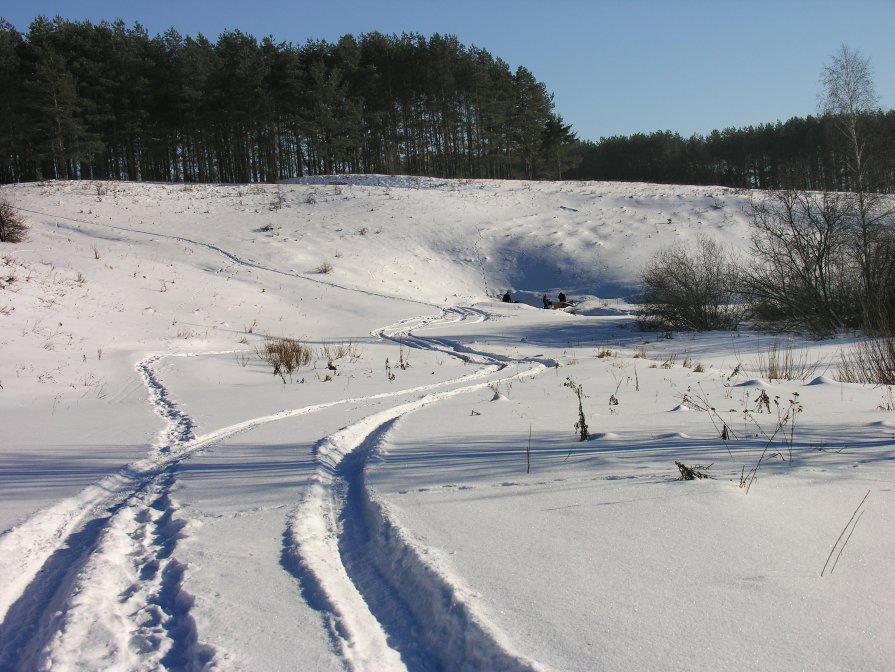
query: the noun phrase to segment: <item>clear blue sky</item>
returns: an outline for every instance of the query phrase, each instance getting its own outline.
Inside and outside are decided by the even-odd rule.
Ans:
[[[816,113],[820,71],[843,42],[870,58],[882,107],[895,108],[895,0],[581,0],[310,0],[217,0],[213,2],[182,0],[149,0],[145,3],[103,0],[0,0],[0,15],[24,32],[37,14],[97,22],[119,18],[131,25],[137,20],[153,35],[174,27],[184,35],[203,34],[213,39],[228,28],[302,45],[308,38],[334,41],[344,33],[454,33],[463,44],[481,46],[513,67],[524,65],[555,94],[556,109],[583,139],[668,129],[686,136],[732,126],[737,127]]]

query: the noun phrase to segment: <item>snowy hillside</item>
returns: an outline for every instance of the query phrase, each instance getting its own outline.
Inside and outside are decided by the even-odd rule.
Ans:
[[[663,338],[638,331],[631,313],[641,267],[655,250],[704,233],[742,250],[748,245],[747,194],[723,189],[640,184],[459,181],[377,176],[337,176],[289,184],[229,186],[71,182],[3,186],[0,195],[19,208],[32,228],[27,243],[0,245],[0,417],[0,670],[273,670],[473,670],[784,669],[886,669],[895,655],[894,426],[892,391],[835,382],[842,341],[806,342],[749,331]],[[279,338],[294,338],[310,348],[310,361],[278,374],[257,353]],[[543,294],[573,298],[577,313],[541,309]],[[770,357],[790,360],[789,380],[767,380]],[[677,461],[712,477],[682,482]],[[579,442],[583,414],[590,436]],[[498,300],[508,290],[517,304]]]

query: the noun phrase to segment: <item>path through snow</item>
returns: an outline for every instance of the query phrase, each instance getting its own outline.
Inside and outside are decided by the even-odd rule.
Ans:
[[[182,586],[186,568],[174,553],[187,525],[170,493],[180,462],[196,452],[253,427],[342,405],[418,396],[367,417],[319,441],[316,453],[318,471],[315,484],[290,522],[288,551],[302,571],[301,580],[313,583],[325,598],[321,603],[346,661],[356,670],[467,668],[472,669],[536,669],[536,665],[514,654],[501,636],[475,615],[457,587],[425,561],[425,550],[415,545],[364,485],[364,465],[381,435],[400,417],[438,401],[488,387],[509,361],[506,357],[481,353],[444,339],[421,337],[413,329],[432,329],[461,320],[485,321],[486,311],[452,307],[439,316],[418,317],[377,331],[378,337],[412,347],[439,351],[481,365],[477,372],[451,380],[402,390],[291,409],[228,426],[196,438],[193,420],[179,409],[155,369],[161,358],[180,355],[151,355],[137,366],[155,410],[166,421],[150,455],[78,494],[36,514],[0,538],[0,615],[5,616],[0,632],[0,669],[82,669],[86,666],[109,669],[205,669],[215,662],[215,649],[203,643],[189,612],[194,598]],[[502,379],[536,376],[549,362],[530,361],[524,369]]]

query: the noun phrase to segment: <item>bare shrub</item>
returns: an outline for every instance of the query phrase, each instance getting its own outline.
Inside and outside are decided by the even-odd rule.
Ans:
[[[315,273],[320,274],[331,274],[334,269],[332,263],[327,260],[325,260],[318,265],[314,270]]]
[[[350,341],[342,343],[332,343],[324,342],[319,349],[319,355],[320,359],[324,360],[329,364],[344,359],[348,359],[351,363],[360,359],[362,353],[356,343]]]
[[[855,214],[853,201],[845,194],[782,191],[771,194],[765,199],[751,204],[752,244],[756,262],[745,276],[745,287],[752,301],[756,316],[768,324],[783,329],[807,329],[816,335],[828,336],[845,327],[859,326],[861,321],[860,272],[850,251],[850,232]]]
[[[267,337],[260,346],[256,347],[256,353],[261,360],[272,366],[274,375],[279,375],[284,378],[287,373],[291,378],[293,372],[302,366],[306,366],[310,364],[313,358],[313,351],[311,347],[291,338],[281,338]]]
[[[3,198],[0,198],[0,242],[18,243],[22,242],[26,239],[28,228],[23,216],[19,214],[12,204]]]
[[[821,362],[810,360],[809,353],[805,350],[796,351],[790,343],[775,339],[767,348],[757,353],[756,362],[757,368],[767,380],[807,380],[814,377]]]
[[[750,411],[744,411],[745,418],[751,421],[767,442],[756,464],[749,472],[745,472],[745,466],[741,472],[740,487],[745,489],[746,495],[757,478],[757,473],[766,459],[777,457],[785,461],[785,457],[782,450],[775,450],[775,441],[779,440],[784,448],[788,449],[790,463],[792,462],[795,430],[798,417],[803,410],[803,406],[799,401],[799,393],[793,392],[787,406],[781,404],[778,397],[773,398],[777,416],[776,426],[770,435],[761,425]],[[770,401],[766,393],[762,389],[759,404],[763,403],[770,414]]]
[[[590,438],[590,433],[583,410],[583,404],[582,402],[584,394],[582,385],[576,383],[570,376],[566,380],[562,386],[572,389],[578,399],[578,419],[574,427],[579,436],[579,441],[583,442]]]
[[[680,473],[680,480],[685,480],[708,479],[713,478],[708,474],[708,470],[713,465],[698,465],[688,466],[678,461],[675,461],[675,465],[677,466]]]
[[[746,307],[739,289],[740,272],[729,251],[714,239],[699,237],[692,251],[680,242],[654,255],[642,273],[643,305],[640,313],[642,326],[651,329],[677,329],[701,331],[723,329],[736,329],[743,317]]]
[[[895,385],[895,337],[889,335],[883,337],[863,340],[859,342],[849,351],[841,351],[840,356],[840,361],[837,378],[841,382],[870,384],[877,385]]]

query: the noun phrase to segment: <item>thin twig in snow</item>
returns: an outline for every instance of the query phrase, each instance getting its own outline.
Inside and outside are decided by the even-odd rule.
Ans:
[[[848,522],[841,532],[829,554],[821,573],[821,576],[823,576],[828,565],[837,547],[854,519],[857,514],[859,510],[863,505],[870,493],[870,490],[868,490],[864,497],[856,508]],[[851,535],[850,532],[845,542],[846,544]],[[852,525],[852,533],[854,529]],[[836,561],[838,563],[838,555]],[[841,549],[840,554],[841,556]]]

